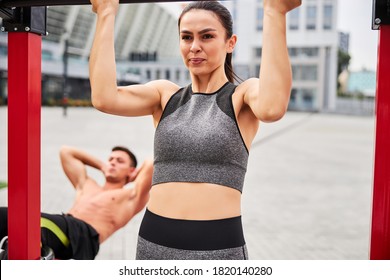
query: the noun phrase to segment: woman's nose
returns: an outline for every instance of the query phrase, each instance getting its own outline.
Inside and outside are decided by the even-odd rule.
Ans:
[[[190,51],[194,53],[197,53],[201,51],[201,48],[199,42],[196,40],[194,40],[191,46],[191,47]]]

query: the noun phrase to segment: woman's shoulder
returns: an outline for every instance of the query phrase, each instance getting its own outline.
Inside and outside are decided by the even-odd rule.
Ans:
[[[157,90],[160,96],[161,104],[162,108],[164,108],[169,99],[182,88],[178,85],[168,80],[155,80],[145,84],[148,86],[152,87]]]
[[[237,85],[236,90],[235,92],[239,94],[244,94],[252,89],[257,88],[258,88],[259,78],[250,78],[246,80]]]
[[[178,85],[168,80],[153,80],[155,81],[148,82],[146,85],[154,88],[158,90],[158,92],[162,95],[170,95],[178,91],[181,87]]]
[[[247,89],[253,86],[257,86],[259,82],[259,78],[252,77],[254,78],[250,78],[246,80],[245,80],[238,85],[237,87],[243,89]]]

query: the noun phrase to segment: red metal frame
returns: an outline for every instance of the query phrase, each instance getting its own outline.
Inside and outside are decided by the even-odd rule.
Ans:
[[[41,113],[41,36],[33,33],[8,33],[8,186],[8,210],[9,259],[20,259],[24,260],[40,258],[40,149],[41,141],[40,137],[41,125],[40,121]]]
[[[390,143],[390,82],[389,78],[390,72],[390,25],[381,25],[379,32],[378,58],[377,71],[376,115],[376,134],[375,151],[374,174],[373,204],[372,209],[371,242],[370,259],[381,260],[390,260]]]
[[[41,88],[41,36],[36,34],[23,32],[21,33],[9,33],[8,40],[8,169],[8,197],[9,259],[40,259],[40,174]],[[370,259],[390,259],[390,147],[389,143],[390,135],[390,82],[388,77],[390,73],[390,25],[381,25],[379,33],[376,110],[376,131],[373,196]]]

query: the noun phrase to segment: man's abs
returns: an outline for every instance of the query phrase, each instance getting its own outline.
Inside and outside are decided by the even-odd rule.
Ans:
[[[121,197],[110,194],[108,193],[103,193],[93,197],[87,198],[80,197],[70,210],[69,209],[68,213],[79,219],[84,221],[93,227],[99,234],[100,244],[104,241],[117,230],[127,224],[133,215],[133,214],[129,206],[128,199],[127,201]]]

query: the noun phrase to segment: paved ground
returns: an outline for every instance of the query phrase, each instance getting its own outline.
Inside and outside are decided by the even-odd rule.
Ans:
[[[250,154],[250,159],[243,196],[243,221],[245,233],[251,259],[285,260],[334,259],[368,259],[373,165],[374,118],[325,114],[314,114],[289,112],[284,119],[276,123],[262,125]],[[153,138],[154,131],[151,118],[125,118],[107,115],[90,108],[69,108],[67,118],[62,117],[62,108],[42,108],[42,178],[41,207],[43,211],[54,213],[65,211],[70,207],[75,192],[61,170],[58,153],[61,144],[74,145],[104,158],[108,156],[111,147],[118,144],[132,147],[140,160],[152,156]],[[141,214],[102,245],[97,259],[134,259],[136,240]],[[0,106],[0,180],[7,181],[7,109]],[[7,205],[7,191],[3,189],[0,193],[0,205]],[[102,175],[90,169],[91,174],[103,181]]]

